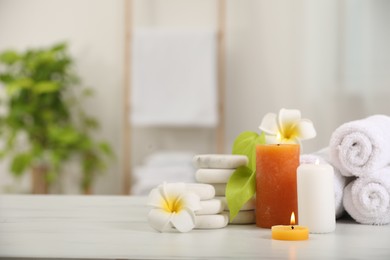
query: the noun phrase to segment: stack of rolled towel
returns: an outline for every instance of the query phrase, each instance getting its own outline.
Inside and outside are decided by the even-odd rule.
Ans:
[[[193,156],[193,160],[194,164],[198,169],[195,174],[196,181],[200,183],[212,185],[215,189],[216,195],[215,199],[219,200],[223,204],[224,210],[222,214],[227,217],[229,216],[229,210],[225,195],[226,186],[230,177],[238,167],[248,165],[248,157],[241,155],[207,154]],[[235,218],[229,224],[251,224],[255,223],[255,197],[245,204]]]
[[[383,115],[374,115],[367,118],[346,123],[338,127],[332,134],[329,147],[330,160],[343,176],[354,178],[344,189],[343,204],[349,215],[359,223],[380,225],[390,223],[390,117]]]

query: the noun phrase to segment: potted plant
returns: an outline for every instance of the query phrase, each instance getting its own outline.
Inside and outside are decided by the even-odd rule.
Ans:
[[[65,163],[76,160],[80,163],[83,175],[82,176],[81,187],[85,193],[89,193],[95,174],[106,167],[107,159],[112,153],[109,145],[105,142],[96,141],[93,137],[93,131],[98,129],[98,123],[96,119],[86,114],[81,105],[82,100],[92,94],[91,88],[81,87],[79,78],[74,71],[72,59],[68,52],[66,43],[61,43],[45,48],[33,48],[23,52],[8,50],[0,53],[0,81],[3,85],[6,94],[0,100],[3,111],[0,116],[0,138],[3,142],[0,152],[0,157],[10,157],[10,170],[17,177],[29,170],[32,171],[33,193],[47,193],[49,185],[55,181],[60,173]]]

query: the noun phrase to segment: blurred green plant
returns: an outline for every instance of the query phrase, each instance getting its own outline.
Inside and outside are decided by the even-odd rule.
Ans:
[[[69,53],[66,43],[60,43],[46,48],[34,48],[21,52],[9,50],[0,53],[0,81],[4,86],[4,92],[0,100],[0,105],[3,110],[0,115],[0,137],[3,142],[0,152],[0,158],[10,157],[10,170],[16,177],[24,174],[27,170],[40,169],[45,169],[45,180],[47,184],[53,183],[57,178],[66,162],[77,159],[82,169],[81,188],[85,191],[89,190],[96,174],[106,168],[108,159],[113,156],[110,146],[106,142],[94,140],[93,131],[99,128],[98,121],[85,113],[81,105],[85,98],[93,94],[91,89],[80,86],[80,80],[74,70],[74,63]]]

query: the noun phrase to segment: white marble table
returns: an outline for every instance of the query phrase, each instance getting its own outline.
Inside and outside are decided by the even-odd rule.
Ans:
[[[270,230],[257,228],[253,225],[233,225],[217,230],[194,230],[188,233],[159,233],[150,228],[146,220],[148,209],[145,205],[146,198],[119,196],[54,196],[2,195],[0,199],[0,257],[7,259],[41,258],[134,259],[371,259],[390,259],[390,226],[371,226],[357,224],[350,220],[338,221],[336,231],[330,234],[320,235],[311,234],[308,241],[293,242],[272,240]]]

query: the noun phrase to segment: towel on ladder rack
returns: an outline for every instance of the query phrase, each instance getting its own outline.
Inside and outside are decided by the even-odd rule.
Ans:
[[[131,122],[137,126],[191,126],[212,127],[216,126],[218,120],[217,103],[216,34],[214,30],[197,30],[193,29],[183,30],[163,29],[159,28],[145,29],[134,30],[132,49],[132,61]]]

